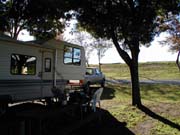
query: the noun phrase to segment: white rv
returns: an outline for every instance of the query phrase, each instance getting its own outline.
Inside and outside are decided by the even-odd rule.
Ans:
[[[62,41],[52,40],[42,43],[36,43],[28,42],[28,43],[0,37],[0,104],[6,102],[6,103],[10,102],[14,102],[30,100],[41,99],[47,98],[56,96],[52,89],[53,88],[61,88],[68,84],[69,80],[77,80],[73,81],[81,85],[83,81],[85,73],[85,55],[83,47],[65,42]]]

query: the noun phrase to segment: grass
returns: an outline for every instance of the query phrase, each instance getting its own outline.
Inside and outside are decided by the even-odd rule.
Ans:
[[[111,114],[121,122],[126,122],[127,124],[127,128],[128,128],[136,134],[139,135],[144,135],[144,131],[148,135],[154,134],[165,135],[180,135],[180,129],[173,128],[172,125],[169,125],[164,123],[160,120],[149,116],[149,115],[135,107],[131,105],[131,88],[129,84],[108,84],[103,93],[102,98],[102,104],[103,108],[107,109]],[[157,115],[161,117],[179,125],[180,127],[180,86],[178,85],[167,85],[159,84],[147,85],[143,84],[145,85],[141,85],[141,93],[143,105],[144,105]]]
[[[148,62],[150,63],[140,63],[139,66],[139,74],[140,80],[179,80],[180,78],[180,73],[175,63],[176,62],[156,62],[152,63]],[[118,79],[126,79],[130,80],[130,74],[128,66],[125,64],[105,64],[103,65],[102,66],[102,70],[105,74],[107,78]]]
[[[131,93],[131,84],[107,84],[102,96],[102,107],[106,109],[116,118],[121,122],[126,122],[129,129],[137,135],[154,135],[152,134],[161,135],[180,135],[180,85],[156,84],[140,84],[141,93],[141,97],[143,105],[145,106],[153,113],[154,117],[149,115],[148,113],[141,110],[131,105],[132,100]],[[162,62],[158,63],[139,63],[139,71],[140,79],[143,80],[180,80],[180,73],[174,62]],[[102,70],[105,74],[107,78],[116,79],[126,79],[130,80],[130,76],[128,67],[124,64],[108,64],[106,65],[102,65]]]

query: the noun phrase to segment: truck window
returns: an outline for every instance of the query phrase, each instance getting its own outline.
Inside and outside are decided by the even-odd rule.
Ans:
[[[95,70],[96,74],[101,74],[101,72],[97,69]]]
[[[12,75],[35,75],[36,73],[36,57],[32,56],[17,54],[12,54],[11,57],[11,64],[10,71]]]
[[[93,73],[93,69],[87,68],[86,71],[86,75],[92,75]]]

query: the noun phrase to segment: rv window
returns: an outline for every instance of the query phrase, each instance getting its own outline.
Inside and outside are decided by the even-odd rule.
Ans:
[[[49,58],[45,58],[45,72],[51,72],[51,59]]]
[[[81,63],[81,50],[78,48],[77,48],[66,46],[64,50],[64,63],[67,64],[80,65]]]
[[[72,54],[73,48],[72,47],[68,47],[66,46],[64,50],[64,57],[68,58],[72,58]]]
[[[32,56],[24,55],[16,54],[12,54],[11,57],[11,74],[16,75],[35,75],[36,73],[36,57]]]

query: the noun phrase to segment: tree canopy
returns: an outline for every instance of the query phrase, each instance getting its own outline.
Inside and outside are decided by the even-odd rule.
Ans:
[[[168,0],[164,1],[156,0],[97,0],[99,1],[91,0],[77,0],[76,3],[77,5],[75,10],[77,11],[78,15],[78,19],[82,27],[86,28],[89,31],[98,37],[107,38],[112,40],[119,54],[129,67],[130,68],[132,85],[132,105],[141,105],[140,94],[139,82],[138,71],[138,57],[140,50],[140,45],[148,45],[153,39],[156,34],[160,32],[158,28],[159,24],[158,16],[163,16],[164,18],[168,18],[168,13],[175,14],[179,13],[179,0]],[[127,51],[127,50],[130,50],[130,56]]]
[[[98,61],[99,65],[99,69],[101,72],[101,60],[105,55],[105,53],[108,49],[112,47],[112,42],[105,39],[97,38],[99,39],[95,39],[94,43],[93,41],[93,46],[91,47],[95,48],[93,49],[97,51]]]
[[[67,20],[68,16],[64,13],[69,10],[69,4],[66,2],[62,0],[45,0],[47,1],[41,0],[1,0],[0,3],[0,20],[1,22],[0,27],[0,31],[8,33],[11,37],[17,39],[18,34],[21,30],[25,29],[29,31],[32,36],[33,34],[36,38],[43,39],[41,38],[46,39],[54,37],[58,32],[62,32],[63,26],[64,28],[64,23],[63,19],[66,18]]]
[[[166,31],[168,33],[168,37],[166,37],[166,39],[160,42],[163,45],[169,45],[169,50],[173,52],[178,52],[177,58],[176,62],[179,69],[180,71],[180,64],[179,60],[180,54],[180,15],[179,17],[180,13],[179,15],[172,15],[172,13],[170,19],[166,20],[168,21],[163,21],[160,27],[160,28],[162,31]]]
[[[76,11],[77,18],[81,26],[91,33],[96,37],[111,39],[113,42],[119,54],[129,67],[131,75],[132,89],[132,104],[139,106],[141,105],[140,89],[139,85],[138,62],[138,58],[140,50],[140,45],[147,45],[153,40],[154,36],[160,32],[160,24],[171,15],[178,14],[180,9],[180,0],[165,0],[167,1],[159,0],[65,0],[21,0],[0,0],[0,32],[8,32],[13,38],[17,38],[17,36],[22,29],[27,29],[33,35],[40,39],[45,38],[45,39],[53,37],[56,33],[61,32],[64,25],[63,17],[67,19],[71,16],[65,13],[71,9]],[[130,54],[126,51],[130,51]]]
[[[168,20],[165,22],[163,22],[160,28],[163,30],[161,31],[166,31],[168,35],[166,39],[160,42],[162,44],[169,45],[170,49],[170,51],[175,52],[179,51],[180,49],[180,16],[172,15],[170,20]]]

